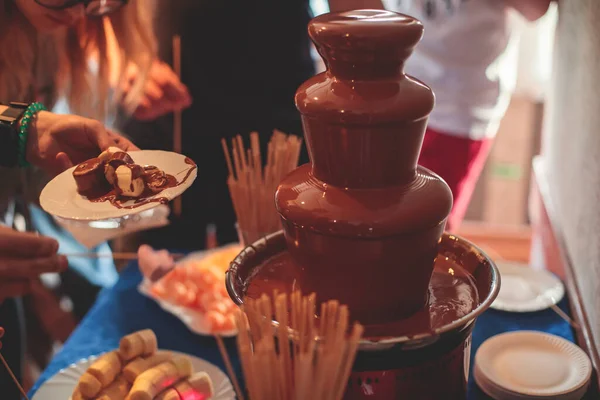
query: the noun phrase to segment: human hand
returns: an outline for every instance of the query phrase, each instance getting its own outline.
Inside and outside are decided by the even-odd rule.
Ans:
[[[152,282],[157,281],[175,267],[174,257],[166,250],[155,250],[148,245],[141,245],[138,250],[138,262],[140,270],[145,278],[149,279]]]
[[[139,150],[135,145],[122,136],[105,128],[103,124],[98,121],[73,115],[61,115],[43,111],[38,113],[30,126],[26,151],[26,157],[28,161],[44,169],[48,172],[55,175],[76,164],[97,156],[103,151],[112,146],[120,148],[125,151]]]
[[[167,64],[157,60],[153,64],[150,70],[144,89],[142,98],[133,115],[137,119],[143,121],[149,121],[174,111],[185,109],[191,105],[192,99],[186,86],[181,82],[179,78]],[[127,70],[127,77],[122,89],[125,96],[130,91],[133,83],[138,72],[133,66]]]
[[[20,296],[29,292],[33,280],[37,279],[41,273],[62,272],[67,268],[68,264],[66,257],[57,254],[59,244],[56,240],[31,233],[21,233],[7,227],[0,227],[0,303],[6,298]]]

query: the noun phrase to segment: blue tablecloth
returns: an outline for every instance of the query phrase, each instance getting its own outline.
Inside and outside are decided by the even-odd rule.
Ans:
[[[222,360],[214,339],[197,335],[188,330],[183,323],[173,316],[165,312],[153,301],[138,293],[137,287],[141,280],[141,275],[135,262],[124,270],[115,286],[101,292],[94,306],[44,372],[30,393],[31,397],[41,385],[61,369],[81,359],[118,347],[119,340],[122,336],[137,330],[151,328],[157,333],[160,348],[180,351],[195,355],[215,364],[225,371]],[[490,337],[503,332],[522,330],[536,330],[551,333],[574,342],[574,335],[569,325],[550,309],[541,312],[522,314],[501,312],[493,310],[489,310],[479,317],[474,330],[472,342],[472,358],[480,345]],[[478,388],[470,375],[468,400],[489,399]],[[231,355],[235,350],[235,341],[231,339],[226,342]],[[561,302],[560,307],[568,313],[568,305],[566,299]],[[238,360],[233,360],[236,373],[239,377],[240,370]]]

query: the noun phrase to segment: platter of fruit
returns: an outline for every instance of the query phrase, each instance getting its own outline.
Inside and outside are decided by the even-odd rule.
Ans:
[[[237,332],[234,321],[234,313],[237,307],[228,295],[225,286],[225,273],[230,263],[242,249],[239,244],[232,244],[208,251],[193,253],[173,264],[165,250],[157,252],[142,246],[138,252],[140,267],[145,277],[138,289],[144,295],[151,298],[159,304],[161,308],[177,317],[192,331],[201,335],[218,335],[226,337],[235,336]],[[159,275],[155,274],[158,269],[162,271]]]
[[[202,359],[178,352],[159,350],[156,336],[152,330],[142,330],[123,337],[120,341],[119,348],[78,362],[60,371],[41,386],[32,400],[163,400],[208,399],[217,400],[234,399],[235,395],[232,385],[227,376],[216,366]]]

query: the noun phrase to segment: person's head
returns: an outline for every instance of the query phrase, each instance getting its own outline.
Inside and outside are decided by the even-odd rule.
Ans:
[[[111,77],[124,76],[124,69],[133,64],[142,72],[125,102],[132,109],[143,86],[143,81],[156,52],[156,46],[152,28],[153,0],[0,0],[0,73],[0,101],[30,101],[32,91],[49,84],[53,87],[52,100],[61,95],[65,96],[72,111],[86,116],[102,118],[107,110],[108,85]]]

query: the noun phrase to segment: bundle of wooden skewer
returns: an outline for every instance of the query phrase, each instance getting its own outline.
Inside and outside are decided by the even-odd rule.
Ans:
[[[230,153],[226,140],[222,138],[222,144],[228,168],[229,176],[227,182],[237,219],[238,228],[242,235],[243,244],[250,244],[264,236],[280,229],[280,221],[275,208],[274,194],[278,185],[283,177],[297,166],[299,158],[302,140],[294,135],[288,135],[276,130],[273,134],[268,144],[266,164],[263,166],[258,133],[254,132],[250,134],[250,148],[245,148],[242,137],[238,135],[232,139]]]
[[[316,317],[315,295],[302,296],[300,292],[294,292],[289,297],[285,294],[275,294],[273,301],[269,296],[264,295],[258,300],[247,299],[244,309],[235,316],[239,332],[237,339],[239,353],[248,394],[250,399],[313,400],[342,400],[364,327],[356,322],[349,331],[349,317],[348,308],[334,300],[322,304],[320,318]],[[278,328],[274,329],[273,318],[278,322]]]

